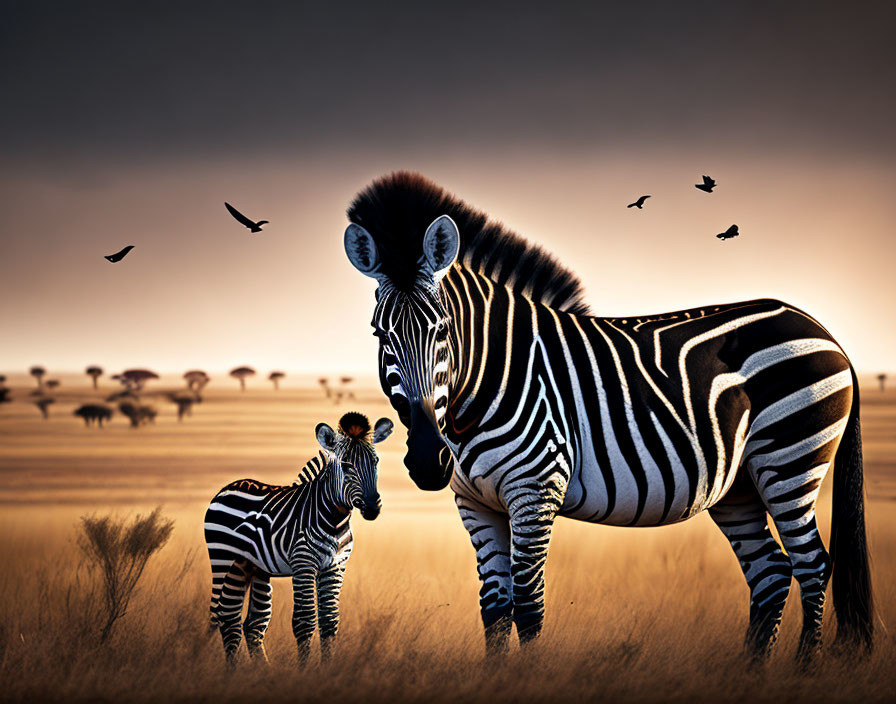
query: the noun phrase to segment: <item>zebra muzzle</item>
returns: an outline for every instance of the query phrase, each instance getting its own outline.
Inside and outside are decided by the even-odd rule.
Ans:
[[[447,486],[451,478],[453,464],[450,460],[450,451],[435,419],[431,402],[425,405],[418,402],[411,404],[410,410],[411,422],[408,434],[406,455],[404,461],[411,478],[420,489],[432,491],[440,490]]]
[[[373,520],[378,517],[381,510],[382,504],[379,494],[376,494],[373,498],[360,500],[356,501],[354,505],[358,509],[365,520]]]

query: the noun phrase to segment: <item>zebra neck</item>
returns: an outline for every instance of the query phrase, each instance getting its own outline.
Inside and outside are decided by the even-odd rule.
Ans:
[[[534,335],[531,319],[534,304],[522,295],[495,284],[484,276],[465,269],[455,268],[444,278],[442,292],[451,320],[450,338],[451,371],[449,383],[449,414],[448,433],[455,439],[468,432],[475,432],[493,404],[502,395],[502,383],[509,369],[511,348],[526,349],[531,343]]]

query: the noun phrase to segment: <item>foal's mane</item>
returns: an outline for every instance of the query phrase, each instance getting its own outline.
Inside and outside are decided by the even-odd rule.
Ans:
[[[447,214],[455,221],[460,233],[460,249],[457,263],[533,300],[558,310],[579,314],[589,314],[581,282],[574,273],[556,261],[553,256],[454,196],[417,172],[399,171],[378,179],[357,195],[347,210],[349,220],[365,228],[375,241],[381,262],[381,270],[399,290],[410,290],[414,284],[422,251],[422,240],[427,227],[439,216]]]

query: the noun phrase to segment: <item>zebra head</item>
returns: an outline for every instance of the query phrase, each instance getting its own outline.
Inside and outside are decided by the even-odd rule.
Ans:
[[[335,432],[326,422],[318,424],[315,431],[318,441],[324,450],[332,456],[341,479],[340,483],[341,497],[346,506],[358,508],[365,519],[374,520],[381,510],[381,501],[377,486],[377,468],[379,460],[374,445],[387,438],[392,433],[393,423],[385,417],[377,421],[372,431],[368,419],[360,413],[349,412],[343,415]]]
[[[412,286],[398,287],[382,270],[375,240],[363,227],[352,222],[345,232],[345,249],[352,264],[363,273],[377,280],[376,303],[372,323],[374,334],[379,340],[379,369],[381,383],[401,421],[408,429],[407,451],[404,462],[412,479],[420,489],[439,490],[448,485],[453,471],[453,458],[444,436],[445,418],[449,400],[450,360],[450,321],[447,307],[441,295],[440,281],[457,259],[460,242],[457,226],[448,215],[437,217],[426,230]]]

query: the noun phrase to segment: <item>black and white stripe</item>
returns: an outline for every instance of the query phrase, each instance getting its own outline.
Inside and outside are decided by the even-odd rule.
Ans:
[[[752,593],[748,644],[757,656],[765,655],[774,642],[792,575],[799,582],[805,618],[799,652],[808,658],[819,646],[825,589],[833,567],[835,603],[843,639],[871,644],[872,624],[862,501],[862,479],[857,382],[848,358],[832,337],[811,315],[778,300],[758,300],[648,316],[601,318],[587,314],[574,276],[538,251],[418,176],[400,173],[376,182],[352,204],[345,248],[353,265],[379,282],[372,324],[380,343],[381,383],[409,432],[405,465],[420,488],[439,489],[449,482],[477,553],[482,613],[489,649],[505,648],[513,621],[524,642],[540,633],[544,608],[544,568],[553,521],[559,516],[623,526],[653,526],[678,522],[707,509],[731,543]],[[834,464],[834,525],[831,560],[818,532],[814,509],[821,481]],[[769,532],[770,515],[784,549]]]
[[[349,522],[352,507],[359,508],[363,516],[371,521],[378,515],[381,504],[377,488],[377,456],[373,445],[391,434],[392,422],[381,418],[372,431],[366,418],[356,412],[343,415],[336,432],[323,422],[316,427],[316,436],[323,450],[303,467],[295,484],[275,487],[248,478],[227,484],[213,499],[205,516],[205,534],[212,570],[211,625],[220,630],[228,660],[232,660],[240,644],[240,620],[247,591],[249,598],[248,612],[242,627],[250,654],[265,658],[263,638],[271,617],[271,577],[292,576],[294,592],[293,630],[302,660],[308,656],[310,640],[319,621],[323,656],[327,656],[332,638],[337,634],[339,593],[353,542]]]

